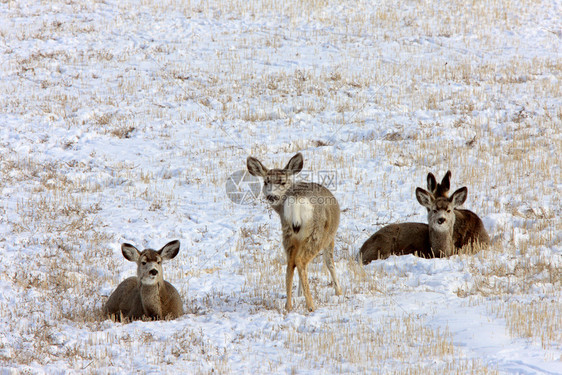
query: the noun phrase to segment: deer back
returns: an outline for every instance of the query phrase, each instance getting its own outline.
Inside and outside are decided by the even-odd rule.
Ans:
[[[322,237],[331,240],[335,234],[339,225],[340,217],[340,208],[336,199],[328,189],[321,185],[314,183],[299,182],[292,186],[292,188],[287,192],[280,213],[281,221],[284,235],[296,235],[300,237],[306,237],[315,234],[323,233]]]
[[[361,257],[363,264],[367,264],[374,260],[381,259],[385,259],[392,255],[397,255],[416,254],[423,257],[433,257],[431,250],[428,225],[424,223],[410,222],[404,223],[390,224],[382,228],[373,234],[362,246],[359,253]]]
[[[481,245],[486,245],[490,243],[490,239],[482,221],[474,212],[464,209],[455,209],[454,212],[456,217],[453,236],[454,243],[456,248],[459,249],[465,246],[477,243]]]

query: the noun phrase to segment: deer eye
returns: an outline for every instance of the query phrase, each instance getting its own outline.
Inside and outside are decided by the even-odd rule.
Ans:
[[[447,213],[450,213],[452,211],[449,209],[448,208]]]

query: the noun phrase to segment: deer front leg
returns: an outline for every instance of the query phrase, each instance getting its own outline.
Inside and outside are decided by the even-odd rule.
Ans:
[[[292,286],[293,282],[294,270],[296,265],[295,260],[299,249],[298,245],[297,245],[288,238],[284,238],[284,247],[286,252],[287,258],[286,286],[287,299],[285,307],[287,312],[292,310]]]

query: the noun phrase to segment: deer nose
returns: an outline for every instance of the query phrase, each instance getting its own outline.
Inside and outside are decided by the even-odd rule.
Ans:
[[[156,276],[158,273],[159,272],[155,269],[153,269],[149,271],[150,275]]]
[[[438,224],[443,224],[445,221],[445,219],[443,218],[439,218],[437,221]]]

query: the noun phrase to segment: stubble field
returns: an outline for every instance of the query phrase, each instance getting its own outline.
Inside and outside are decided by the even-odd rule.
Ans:
[[[347,1],[25,1],[0,1],[0,368],[2,373],[233,373],[562,374],[562,208],[560,204],[562,185],[562,3],[558,1],[389,2]],[[299,150],[304,156],[307,179],[328,184],[343,208],[334,257],[344,296],[335,296],[327,270],[319,259],[310,266],[311,291],[318,310],[308,314],[302,297],[296,297],[294,312],[285,313],[285,264],[278,217],[261,198],[236,205],[224,189],[231,174],[245,169],[246,156],[253,155],[269,166],[281,167]],[[416,202],[414,192],[430,171],[439,177],[452,170],[452,189],[467,185],[469,194],[465,207],[479,214],[494,241],[488,250],[441,259],[423,259],[412,256],[393,257],[362,267],[354,260],[361,245],[372,233],[390,222],[427,221],[425,209]],[[118,283],[135,272],[135,266],[121,256],[120,243],[157,248],[174,239],[182,241],[179,256],[164,265],[165,278],[179,289],[187,313],[175,321],[114,323],[101,316],[101,307]]]

